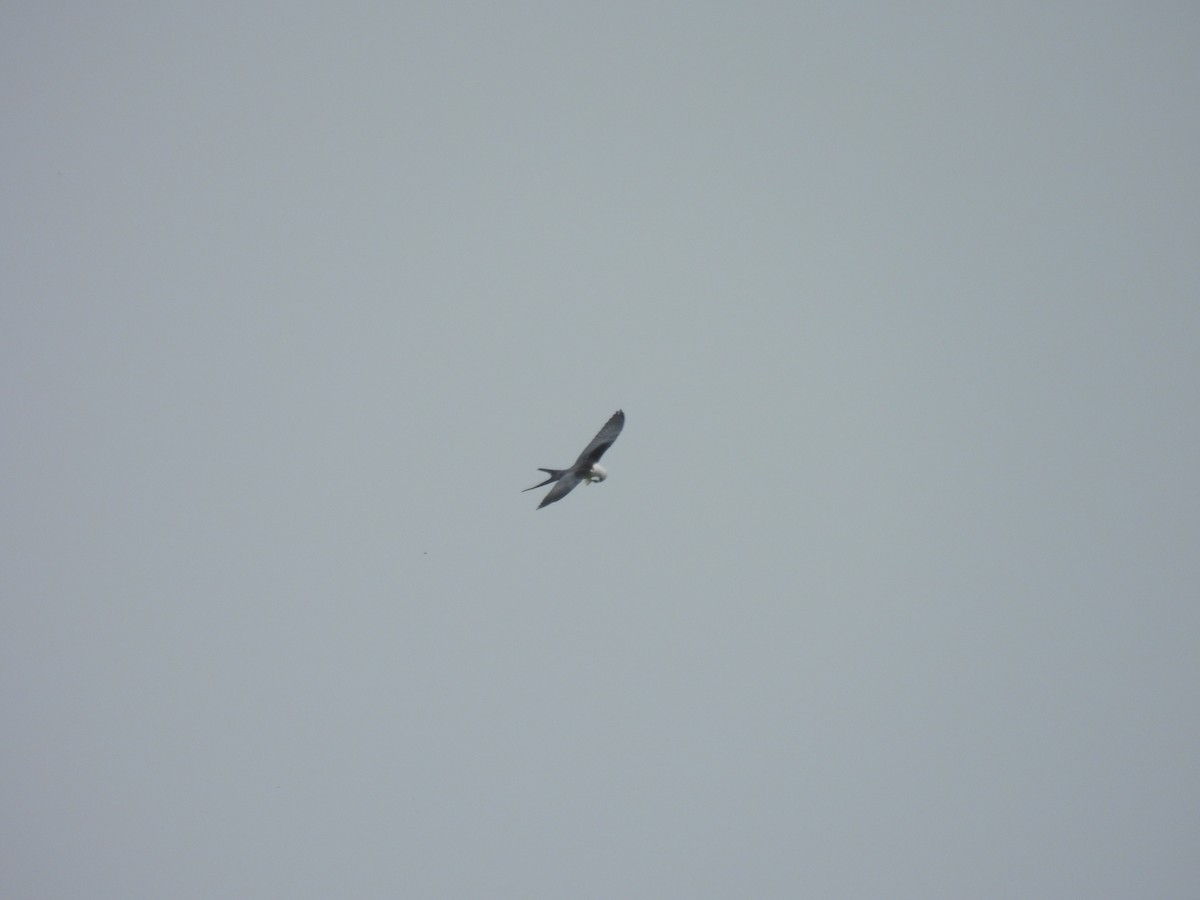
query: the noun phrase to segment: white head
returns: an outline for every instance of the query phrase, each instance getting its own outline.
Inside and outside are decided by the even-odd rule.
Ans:
[[[590,484],[594,482],[603,482],[607,477],[607,473],[605,469],[598,464],[593,464],[585,480]]]

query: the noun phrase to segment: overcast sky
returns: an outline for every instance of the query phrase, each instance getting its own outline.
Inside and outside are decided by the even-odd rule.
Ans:
[[[1190,898],[1200,883],[1200,16],[1192,3],[407,3],[6,4],[0,18],[2,544],[0,886],[12,898],[946,898]],[[565,467],[618,407],[628,424],[604,460],[610,478],[539,511],[538,467]]]

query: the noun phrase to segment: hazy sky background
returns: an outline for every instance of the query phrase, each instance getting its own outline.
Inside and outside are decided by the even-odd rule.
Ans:
[[[1195,898],[1200,872],[1200,14],[1195,4],[407,3],[386,4],[6,4],[0,16],[3,372],[0,886],[12,898]],[[537,466],[565,466],[619,406],[629,422],[605,460],[611,478],[538,512]]]

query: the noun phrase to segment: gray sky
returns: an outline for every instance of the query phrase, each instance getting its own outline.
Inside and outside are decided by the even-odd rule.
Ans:
[[[1200,415],[1200,69],[1194,4],[1014,4],[224,4],[7,4],[1,16],[3,381],[0,881],[21,898],[1193,898],[1200,879]],[[566,466],[618,406],[629,424],[604,461],[611,478],[538,512],[537,466]]]

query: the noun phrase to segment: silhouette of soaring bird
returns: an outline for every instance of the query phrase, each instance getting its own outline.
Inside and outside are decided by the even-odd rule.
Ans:
[[[566,469],[538,468],[549,475],[548,479],[523,491],[533,490],[551,483],[556,483],[537,507],[539,509],[563,498],[582,482],[600,482],[606,479],[607,471],[597,463],[620,434],[625,422],[623,410],[617,410],[579,456],[573,465]]]

